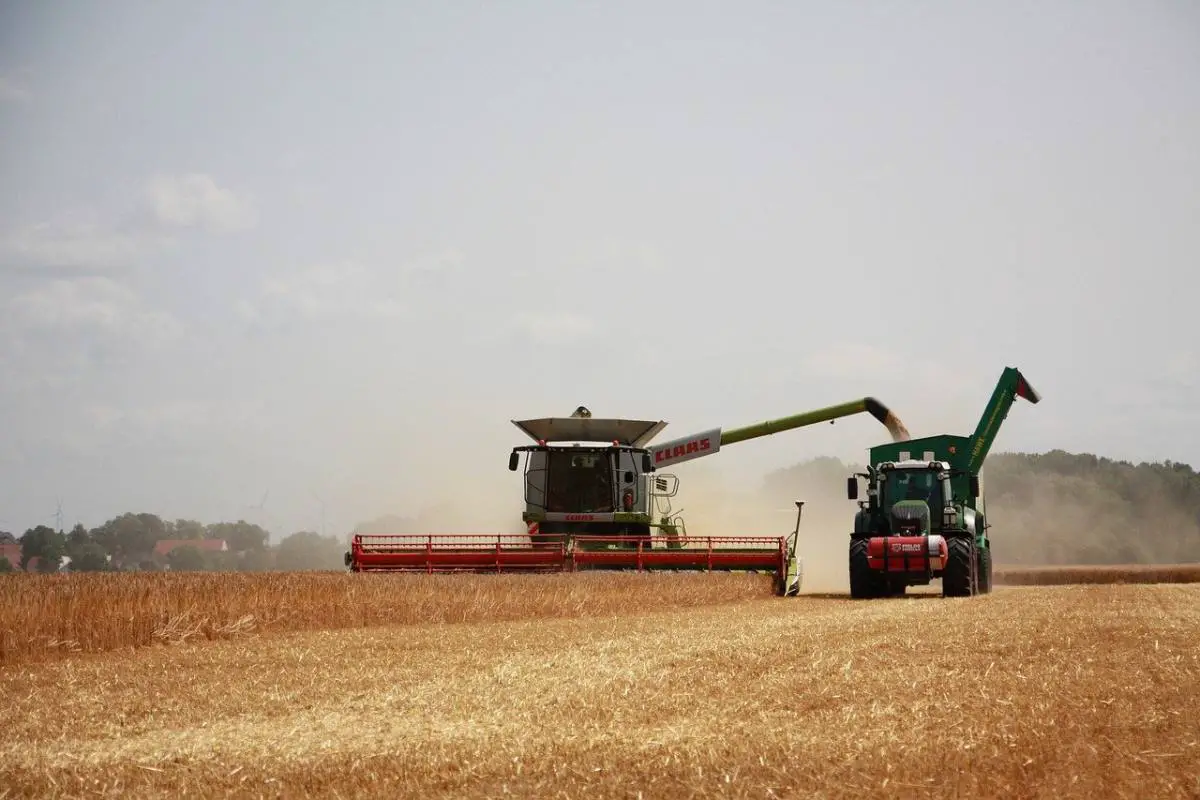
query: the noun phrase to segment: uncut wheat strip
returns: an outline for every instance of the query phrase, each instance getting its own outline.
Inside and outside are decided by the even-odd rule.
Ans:
[[[0,607],[0,666],[60,658],[72,652],[99,652],[200,638],[217,639],[254,633],[345,628],[379,625],[441,623],[624,613],[642,609],[700,606],[771,595],[770,578],[752,575],[630,575],[452,576],[223,573],[219,574],[22,576],[9,584]]]
[[[997,567],[994,573],[994,581],[999,585],[1045,585],[1128,583],[1200,583],[1200,564],[1184,564],[1174,565],[1164,564],[1160,565],[1111,565],[1095,566],[1089,565],[1022,567]]]

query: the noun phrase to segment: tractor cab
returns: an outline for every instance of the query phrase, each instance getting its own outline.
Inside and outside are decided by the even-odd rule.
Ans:
[[[866,475],[868,499],[859,505],[874,514],[881,510],[893,535],[928,535],[932,530],[955,527],[959,524],[959,511],[953,491],[951,464],[944,461],[932,460],[924,461],[908,459],[901,461],[884,461],[869,469]],[[847,479],[848,498],[855,501],[858,496],[857,476]]]

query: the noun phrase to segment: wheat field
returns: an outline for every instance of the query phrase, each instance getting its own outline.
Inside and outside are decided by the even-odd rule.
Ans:
[[[313,615],[322,605],[319,593],[277,628],[233,624],[256,609],[241,576],[202,576],[177,607],[211,619],[209,636],[163,635],[144,646],[100,647],[42,657],[31,652],[0,668],[5,725],[0,726],[0,797],[697,797],[1200,797],[1200,585],[1085,585],[1000,588],[988,596],[946,601],[935,593],[861,603],[834,596],[774,598],[764,576],[688,575],[468,576],[405,580],[344,576],[274,576],[313,589],[327,578],[352,582],[352,596],[330,604],[325,622]],[[83,605],[101,620],[119,613]],[[152,596],[142,584],[129,602]],[[240,591],[219,592],[221,577]]]

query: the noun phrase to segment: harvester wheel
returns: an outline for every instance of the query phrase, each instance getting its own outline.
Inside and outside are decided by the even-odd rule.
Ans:
[[[975,546],[971,539],[964,537],[953,537],[948,539],[948,560],[943,572],[942,583],[943,597],[961,597],[976,595],[977,585]]]
[[[992,560],[990,548],[985,547],[978,549],[978,594],[989,594],[992,590]]]
[[[851,539],[849,554],[849,572],[851,597],[857,599],[866,599],[879,597],[883,593],[881,583],[878,576],[871,570],[868,560],[868,543],[865,538]]]

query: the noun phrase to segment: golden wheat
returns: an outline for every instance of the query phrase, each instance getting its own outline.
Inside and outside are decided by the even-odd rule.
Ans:
[[[5,726],[0,726],[0,792],[9,796],[278,797],[868,797],[1183,798],[1200,794],[1200,733],[1193,710],[1200,701],[1200,585],[1003,588],[990,595],[955,601],[932,595],[876,601],[771,598],[643,614],[654,601],[645,595],[614,615],[308,632],[162,647],[0,668],[0,695],[6,698]],[[632,576],[610,576],[601,592],[651,585]]]
[[[771,594],[771,578],[761,575],[638,574],[625,576],[603,573],[536,575],[403,575],[328,573],[181,573],[93,574],[0,576],[0,665],[61,657],[74,652],[97,652],[198,638],[219,640],[249,633],[349,628],[393,624],[450,623],[556,617],[581,617],[666,608],[685,608]]]

